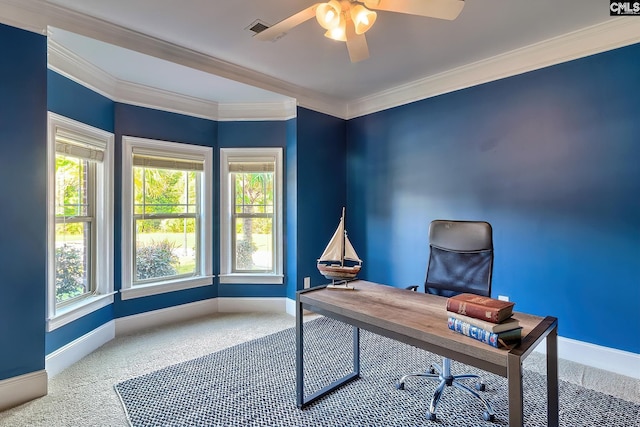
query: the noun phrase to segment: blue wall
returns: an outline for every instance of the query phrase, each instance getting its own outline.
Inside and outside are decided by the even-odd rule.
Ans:
[[[295,164],[288,166],[296,168],[296,177],[297,187],[296,191],[297,205],[296,213],[297,227],[297,248],[289,254],[292,261],[297,263],[295,274],[287,279],[291,282],[287,296],[295,300],[295,291],[303,288],[303,277],[310,277],[312,286],[327,283],[326,279],[318,273],[316,263],[336,229],[340,219],[342,207],[346,207],[347,188],[346,152],[347,145],[346,134],[346,124],[344,120],[302,108],[298,108],[297,119],[297,156]],[[347,208],[347,230],[351,223],[350,210]]]
[[[0,380],[44,369],[46,260],[46,37],[0,24],[0,50],[3,56],[0,66],[0,191],[3,202],[0,211],[0,336]]]
[[[364,278],[397,286],[423,283],[428,252],[427,229],[430,221],[439,218],[488,220],[494,227],[495,260],[493,293],[511,296],[517,310],[559,317],[559,335],[600,345],[640,353],[640,340],[629,338],[629,327],[640,325],[640,168],[637,163],[640,158],[640,99],[636,87],[640,77],[640,44],[627,47],[358,118],[348,122],[349,208],[357,228],[351,228],[354,246],[365,250]]]
[[[53,71],[48,70],[47,75],[47,107],[49,111],[54,112],[60,115],[111,133],[114,133],[114,102],[108,98],[97,93]]]

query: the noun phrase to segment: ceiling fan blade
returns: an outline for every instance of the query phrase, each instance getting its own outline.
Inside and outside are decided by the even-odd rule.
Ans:
[[[464,0],[364,0],[366,7],[373,9],[429,17],[448,20],[453,20],[457,18],[464,6]]]
[[[270,41],[275,39],[282,34],[285,33],[293,28],[314,17],[316,13],[316,9],[319,3],[313,5],[281,21],[254,36],[256,39],[264,41]]]
[[[345,31],[346,43],[350,59],[353,64],[369,58],[369,50],[365,35],[364,33],[359,35],[355,33],[355,29],[352,21],[348,19]]]

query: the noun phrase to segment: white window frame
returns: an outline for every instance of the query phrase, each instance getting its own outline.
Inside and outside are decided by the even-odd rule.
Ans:
[[[122,136],[122,271],[121,298],[125,300],[209,285],[213,285],[212,263],[213,255],[212,243],[213,177],[213,148],[177,142],[172,142],[148,139],[129,136]],[[203,160],[204,169],[201,184],[201,189],[200,252],[197,260],[200,274],[196,276],[164,279],[143,284],[133,285],[134,272],[133,253],[134,238],[133,221],[133,152],[150,155],[188,160]]]
[[[271,147],[267,148],[220,148],[220,270],[220,283],[225,284],[284,284],[283,265],[283,219],[284,215],[283,202],[283,151],[281,147]],[[274,273],[265,273],[261,272],[253,273],[233,273],[232,264],[232,213],[234,189],[230,180],[229,165],[230,159],[237,161],[275,161],[275,181],[274,185],[275,197],[275,216],[273,224],[275,248],[274,259]]]
[[[113,261],[113,190],[114,134],[48,111],[47,172],[47,246],[48,250],[47,271],[47,331],[52,331],[99,309],[112,304],[114,300]],[[95,292],[71,303],[57,308],[56,299],[55,238],[55,175],[56,153],[56,135],[60,131],[75,135],[86,145],[94,145],[103,152],[103,161],[96,165],[95,243],[92,249],[95,253]]]

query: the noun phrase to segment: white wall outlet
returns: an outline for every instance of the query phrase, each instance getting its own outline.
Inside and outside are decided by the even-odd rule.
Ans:
[[[509,301],[509,297],[504,295],[498,295],[498,300],[507,301]]]
[[[306,289],[310,288],[310,277],[304,277],[303,282],[304,289]]]

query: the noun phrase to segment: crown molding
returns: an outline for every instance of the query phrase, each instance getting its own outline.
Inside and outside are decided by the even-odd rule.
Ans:
[[[569,33],[454,69],[365,97],[348,103],[346,119],[358,117],[423,99],[505,78],[606,51],[640,42],[640,19],[613,18],[606,22]]]
[[[292,99],[291,101],[287,101],[280,103],[220,103],[218,109],[218,121],[237,121],[266,120],[288,120],[297,116],[297,105],[296,101]]]
[[[117,90],[118,80],[98,67],[87,61],[61,45],[50,39],[47,40],[47,56],[48,68],[110,99],[115,101],[114,96]]]
[[[640,20],[626,17],[614,18],[599,24],[428,77],[351,101],[330,97],[165,41],[70,10],[43,0],[0,0],[3,10],[0,21],[28,30],[46,34],[47,24],[152,56],[287,96],[296,100],[299,106],[347,120],[423,99],[493,81],[640,42]],[[107,96],[116,92],[122,101],[172,111],[212,118],[212,105],[202,105],[204,101],[147,88],[148,97],[143,97],[143,87],[137,87],[134,99],[128,99],[119,87],[132,84],[115,81],[115,91],[101,86],[84,71],[80,79],[58,62],[53,67],[82,84],[86,84]],[[232,105],[217,105],[215,119],[230,120],[242,120],[265,119],[254,115],[265,114],[271,119],[276,117],[273,104],[244,104]],[[280,118],[285,120],[291,117],[291,106],[286,101]],[[162,97],[173,97],[170,102]],[[109,80],[103,76],[97,79]]]
[[[113,101],[139,106],[192,116],[207,119],[218,120],[218,103],[184,95],[169,91],[164,90],[126,81],[118,80],[113,98]]]
[[[295,100],[281,102],[263,103],[218,103],[117,79],[82,58],[58,43],[49,38],[48,45],[48,67],[54,71],[114,101],[202,118],[220,121],[277,120],[287,120],[296,116],[296,105]]]

